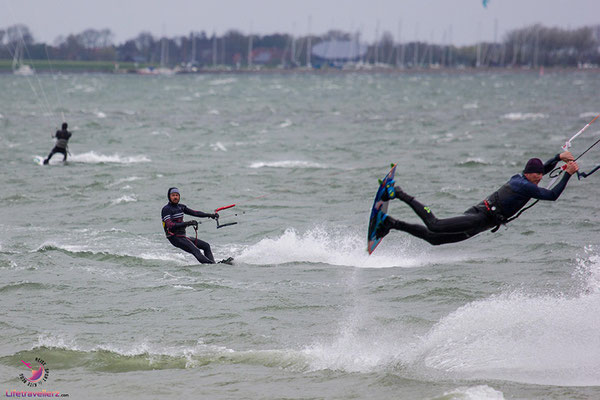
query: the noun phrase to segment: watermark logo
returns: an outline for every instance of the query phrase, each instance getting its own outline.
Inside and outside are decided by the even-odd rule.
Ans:
[[[28,367],[30,371],[26,374],[22,373],[19,376],[20,380],[25,384],[30,387],[37,387],[41,385],[47,381],[49,374],[49,370],[45,361],[36,356],[35,363],[28,363],[22,360],[21,361],[24,365]],[[29,373],[32,376],[28,377]]]
[[[19,375],[20,380],[29,387],[34,388],[38,387],[48,380],[49,373],[49,369],[45,361],[38,357],[36,357],[34,362],[28,363],[23,360],[20,362],[27,367],[28,371]],[[33,389],[29,390],[6,390],[6,397],[15,397],[19,398],[32,397],[69,397],[69,394],[61,393],[58,391],[51,391],[44,389]]]

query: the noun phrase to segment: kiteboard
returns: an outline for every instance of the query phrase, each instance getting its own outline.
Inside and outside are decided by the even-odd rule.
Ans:
[[[224,259],[218,262],[219,263],[224,264],[233,265],[234,258],[233,257],[229,257],[226,259]]]
[[[392,164],[391,169],[381,182],[375,197],[370,216],[368,228],[368,253],[372,254],[383,238],[376,238],[375,233],[381,222],[377,223],[377,216],[379,212],[387,213],[388,205],[389,201],[383,201],[381,198],[386,189],[387,182],[393,181],[397,164]]]
[[[49,164],[44,164],[44,162],[45,158],[41,156],[34,156],[33,161],[35,163],[38,165],[42,166],[55,165],[60,165],[60,164],[64,165],[68,165],[70,163],[67,161],[62,161],[62,154],[60,154],[59,157],[56,157],[50,160]]]

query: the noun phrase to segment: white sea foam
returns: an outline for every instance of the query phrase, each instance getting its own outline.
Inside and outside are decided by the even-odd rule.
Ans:
[[[360,321],[348,321],[339,334],[331,340],[317,342],[306,347],[302,350],[302,354],[306,357],[309,365],[308,369],[313,371],[324,370],[332,370],[367,373],[389,369],[392,369],[396,361],[395,356],[403,352],[404,343],[380,331],[376,332],[372,331],[366,332],[360,328]]]
[[[213,151],[222,151],[226,152],[227,150],[226,146],[221,143],[222,142],[217,142],[210,145]]]
[[[472,157],[465,159],[465,160],[458,163],[458,165],[464,166],[465,165],[471,165],[475,164],[482,165],[488,165],[488,164],[483,158],[479,157]]]
[[[181,264],[189,263],[189,259],[186,259],[186,254],[174,251],[166,251],[158,249],[154,249],[152,243],[145,244],[143,241],[137,241],[136,246],[129,249],[115,251],[115,246],[113,246],[111,241],[96,237],[97,232],[90,233],[90,242],[93,244],[80,244],[76,245],[70,244],[65,244],[55,241],[46,241],[37,248],[34,252],[43,250],[49,248],[54,248],[74,253],[80,253],[101,254],[119,256],[135,257],[147,260],[156,260],[174,262]]]
[[[468,103],[463,105],[463,109],[478,109],[479,107],[477,103]]]
[[[105,155],[96,153],[93,151],[80,154],[74,154],[68,158],[68,161],[73,162],[94,164],[105,163],[131,164],[135,163],[148,162],[152,161],[148,157],[144,155],[128,156],[122,156],[118,154],[110,155]]]
[[[445,400],[504,400],[504,396],[502,392],[496,390],[486,385],[478,385],[480,386],[468,387],[460,387],[453,390],[444,393],[443,396],[434,398],[431,400],[438,400],[436,399]]]
[[[590,246],[585,248],[585,256],[577,259],[578,266],[575,271],[574,276],[580,279],[583,293],[588,293],[600,294],[600,256],[592,246]]]
[[[118,185],[125,182],[130,182],[142,179],[142,178],[136,176],[132,176],[130,177],[119,179],[112,183],[106,186],[109,187],[110,187]]]
[[[366,250],[366,238],[360,233],[337,232],[318,227],[301,234],[293,229],[288,229],[280,237],[263,239],[257,243],[243,249],[236,259],[242,262],[250,264],[282,264],[296,262],[318,263],[365,268],[412,267],[416,267],[438,263],[455,262],[458,258],[443,256],[424,255],[419,251],[411,251],[410,246],[402,245],[391,245],[369,256]]]
[[[288,119],[285,120],[285,121],[279,124],[279,127],[282,128],[286,128],[292,125],[292,121]]]
[[[437,373],[445,379],[479,380],[488,379],[521,382],[531,384],[570,386],[600,386],[600,271],[600,255],[592,254],[578,262],[578,273],[585,281],[580,294],[568,296],[560,293],[544,294],[526,294],[523,290],[503,293],[486,299],[469,303],[444,317],[423,336],[402,337],[402,330],[379,327],[374,330],[372,320],[364,310],[358,309],[343,323],[339,333],[332,338],[315,342],[302,350],[308,361],[310,370],[332,369],[353,372],[370,372],[395,368],[397,364],[430,378]],[[459,388],[445,394],[468,399],[501,399],[502,393],[488,387]]]
[[[95,111],[94,113],[97,118],[103,119],[107,117],[105,113],[100,111]]]
[[[82,349],[78,346],[77,346],[74,339],[64,335],[60,335],[45,333],[38,335],[38,342],[36,347],[56,348],[76,351],[80,351]]]
[[[116,205],[123,203],[136,202],[137,202],[137,198],[135,196],[131,196],[125,195],[117,199],[111,201],[111,204]]]
[[[270,168],[326,168],[326,166],[322,164],[314,162],[297,160],[287,160],[283,161],[257,161],[252,163],[249,167],[255,169],[267,167]]]
[[[502,116],[502,118],[515,121],[533,120],[547,118],[548,116],[547,114],[539,113],[507,113]]]
[[[600,386],[600,288],[598,278],[600,274],[600,257],[593,255],[582,261],[580,267],[587,271],[586,287],[581,294],[574,296],[560,294],[532,295],[520,291],[505,293],[465,305],[440,320],[423,339],[416,358],[427,368],[464,379],[496,379],[538,384],[570,386]]]
[[[194,290],[192,287],[183,285],[174,285],[173,287],[177,289]]]

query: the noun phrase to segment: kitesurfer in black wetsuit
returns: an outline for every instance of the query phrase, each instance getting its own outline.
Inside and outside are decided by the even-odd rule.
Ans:
[[[215,261],[209,244],[201,240],[187,237],[185,231],[186,227],[191,226],[197,227],[198,222],[194,220],[183,222],[183,215],[186,214],[203,218],[211,218],[215,219],[219,217],[218,213],[211,214],[193,210],[180,203],[180,194],[178,188],[172,187],[168,189],[168,195],[169,203],[162,208],[162,215],[163,227],[168,240],[174,246],[194,255],[199,262],[205,264],[213,264]]]
[[[560,196],[572,174],[576,173],[579,168],[570,152],[563,152],[544,163],[538,158],[530,159],[527,163],[522,175],[516,174],[503,186],[480,203],[466,210],[463,215],[451,218],[443,219],[436,218],[430,208],[425,206],[403,191],[399,186],[389,185],[381,198],[385,201],[397,198],[408,204],[426,225],[410,224],[393,218],[380,212],[377,217],[380,223],[379,227],[375,233],[376,237],[381,238],[388,234],[391,229],[403,231],[422,239],[433,245],[438,245],[462,241],[470,238],[482,232],[504,224],[522,208],[526,205],[530,198],[554,201]],[[551,172],[559,161],[567,162],[564,177],[551,189],[537,187],[543,175]]]
[[[57,130],[54,136],[52,136],[56,138],[56,142],[54,147],[51,151],[48,156],[43,162],[44,166],[48,164],[52,156],[56,153],[63,153],[63,162],[67,160],[68,145],[68,141],[71,136],[71,132],[67,131],[68,123],[64,122],[61,130]]]

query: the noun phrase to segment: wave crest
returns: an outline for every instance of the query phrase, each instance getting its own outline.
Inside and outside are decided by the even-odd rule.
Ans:
[[[502,118],[515,121],[533,120],[547,118],[548,116],[547,114],[539,113],[520,113],[516,112],[518,113],[508,113],[503,115]]]
[[[108,344],[97,345],[92,347],[79,344],[73,340],[55,336],[40,335],[37,345],[30,350],[20,351],[12,355],[0,358],[0,362],[9,365],[20,362],[18,360],[38,357],[55,360],[51,366],[56,369],[86,368],[93,371],[108,372],[121,372],[194,368],[212,364],[229,364],[233,365],[244,364],[278,368],[289,368],[297,370],[305,370],[307,366],[306,359],[300,352],[289,350],[252,350],[238,351],[222,346],[204,344],[200,339],[197,344],[189,346],[165,346],[161,344],[144,341],[125,346]]]
[[[105,163],[129,164],[145,162],[149,162],[151,161],[148,157],[144,155],[128,156],[120,156],[119,154],[109,155],[105,155],[97,153],[91,151],[86,153],[78,154],[74,154],[68,158],[68,161],[73,162],[94,164]]]
[[[462,378],[507,380],[535,384],[574,386],[600,386],[600,289],[600,257],[593,255],[586,260],[588,272],[586,286],[580,295],[568,296],[561,293],[541,295],[528,294],[521,291],[505,293],[465,305],[439,321],[424,338],[418,357],[426,368]]]
[[[366,231],[363,235],[342,230],[327,229],[323,227],[316,227],[301,234],[293,229],[288,229],[280,236],[276,238],[266,238],[253,245],[243,248],[240,255],[235,258],[241,262],[260,265],[269,264],[283,264],[296,262],[307,263],[320,263],[332,265],[366,268],[413,267],[443,262],[454,262],[457,258],[439,257],[424,255],[419,252],[411,255],[409,246],[402,242],[389,238],[385,248],[381,247],[375,254],[369,256],[366,250]]]
[[[307,161],[293,160],[287,160],[283,161],[276,161],[272,162],[262,161],[253,162],[249,167],[255,169],[267,167],[270,168],[328,168],[324,165],[319,163]]]

